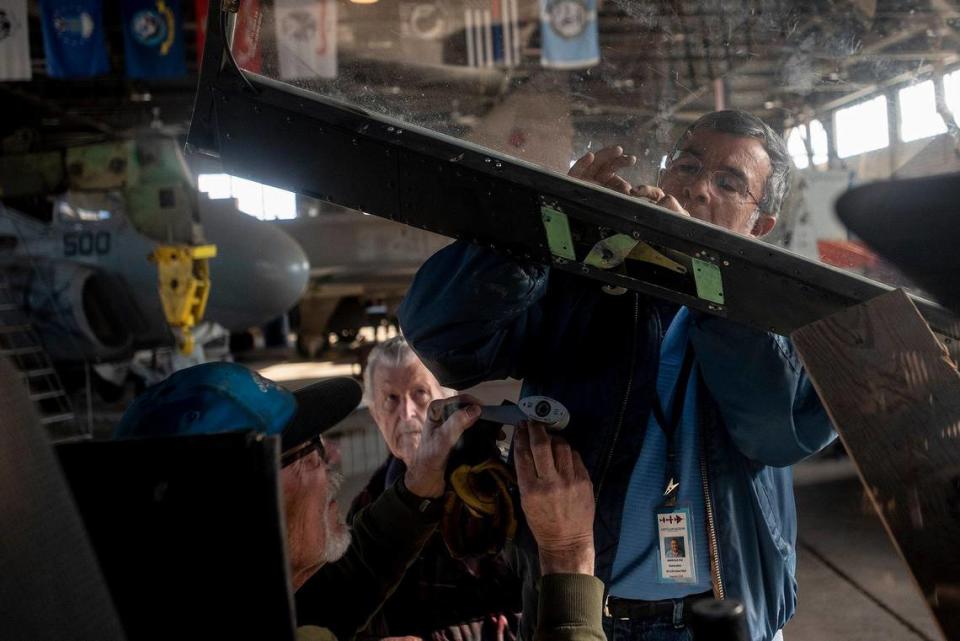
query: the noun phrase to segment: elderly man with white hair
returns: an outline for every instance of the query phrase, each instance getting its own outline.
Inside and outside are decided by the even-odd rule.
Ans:
[[[327,379],[292,393],[237,363],[209,363],[179,371],[139,396],[128,409],[114,433],[117,438],[149,436],[204,434],[247,429],[281,436],[280,482],[282,487],[291,582],[297,598],[298,639],[350,639],[363,627],[387,597],[437,526],[445,487],[444,473],[449,453],[461,435],[480,415],[474,398],[460,397],[464,406],[444,421],[430,422],[405,473],[347,528],[336,500],[342,477],[331,469],[332,458],[321,435],[351,413],[362,398],[359,384],[350,378]]]
[[[454,559],[438,532],[425,546],[400,585],[362,635],[368,638],[411,636],[420,638],[469,640],[501,637],[516,626],[516,614],[520,609],[520,582],[502,559],[494,555],[479,555],[464,559]],[[413,463],[423,441],[430,403],[451,397],[455,392],[441,386],[412,350],[401,335],[379,344],[371,351],[364,374],[364,398],[390,454],[351,506],[348,521],[352,521],[359,510],[377,500]]]

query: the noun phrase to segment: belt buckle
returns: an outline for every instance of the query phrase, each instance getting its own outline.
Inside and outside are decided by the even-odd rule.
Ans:
[[[611,596],[608,592],[604,600],[603,609],[603,616],[610,618],[615,618],[610,610],[609,604]],[[628,616],[629,617],[617,617],[616,620],[627,621],[632,619]]]

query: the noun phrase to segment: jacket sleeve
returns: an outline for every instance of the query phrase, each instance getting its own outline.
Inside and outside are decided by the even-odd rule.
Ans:
[[[581,574],[552,574],[541,577],[538,613],[538,623],[533,641],[606,641],[601,622],[604,586],[602,582],[595,577]]]
[[[351,529],[352,539],[346,554],[338,561],[324,566],[300,588],[295,595],[298,626],[312,625],[327,628],[341,641],[350,641],[369,621],[401,581],[406,570],[416,559],[424,545],[437,528],[438,518],[430,518],[403,502],[395,486],[387,490],[371,504],[359,512]]]
[[[830,443],[836,435],[824,408],[788,339],[721,319],[694,313],[690,337],[701,373],[708,389],[716,402],[728,432],[739,450],[748,458],[761,464],[778,467],[791,465],[818,451]]]
[[[420,269],[399,310],[399,319],[404,335],[427,366],[444,386],[462,389],[486,380],[523,377],[525,362],[534,346],[526,338],[536,336],[543,315],[539,303],[547,288],[548,268],[537,264],[517,261],[463,241],[459,241],[435,253]]]

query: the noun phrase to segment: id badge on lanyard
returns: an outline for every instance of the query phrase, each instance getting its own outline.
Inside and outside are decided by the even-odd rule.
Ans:
[[[688,346],[673,392],[671,415],[668,419],[662,411],[658,395],[654,394],[653,409],[657,422],[665,434],[667,445],[667,483],[663,493],[663,503],[655,513],[658,544],[658,583],[697,583],[696,544],[694,537],[695,527],[690,505],[678,504],[680,481],[674,441],[675,431],[681,420],[688,379],[692,368],[693,350]]]
[[[658,583],[697,583],[696,562],[696,543],[694,539],[694,524],[690,508],[686,506],[677,506],[670,508],[657,509],[658,557]]]

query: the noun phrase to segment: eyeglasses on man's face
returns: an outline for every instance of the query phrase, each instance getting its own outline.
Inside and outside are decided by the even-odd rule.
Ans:
[[[317,435],[297,449],[281,454],[281,468],[284,468],[309,455],[315,450],[319,452],[320,459],[325,462],[327,460],[326,455],[326,449],[322,436]]]
[[[760,206],[759,199],[750,192],[747,178],[727,169],[707,171],[701,160],[692,154],[681,152],[668,162],[664,170],[664,175],[683,184],[692,184],[701,178],[706,172],[709,184],[714,195],[723,199],[740,204],[751,202],[756,206]]]

